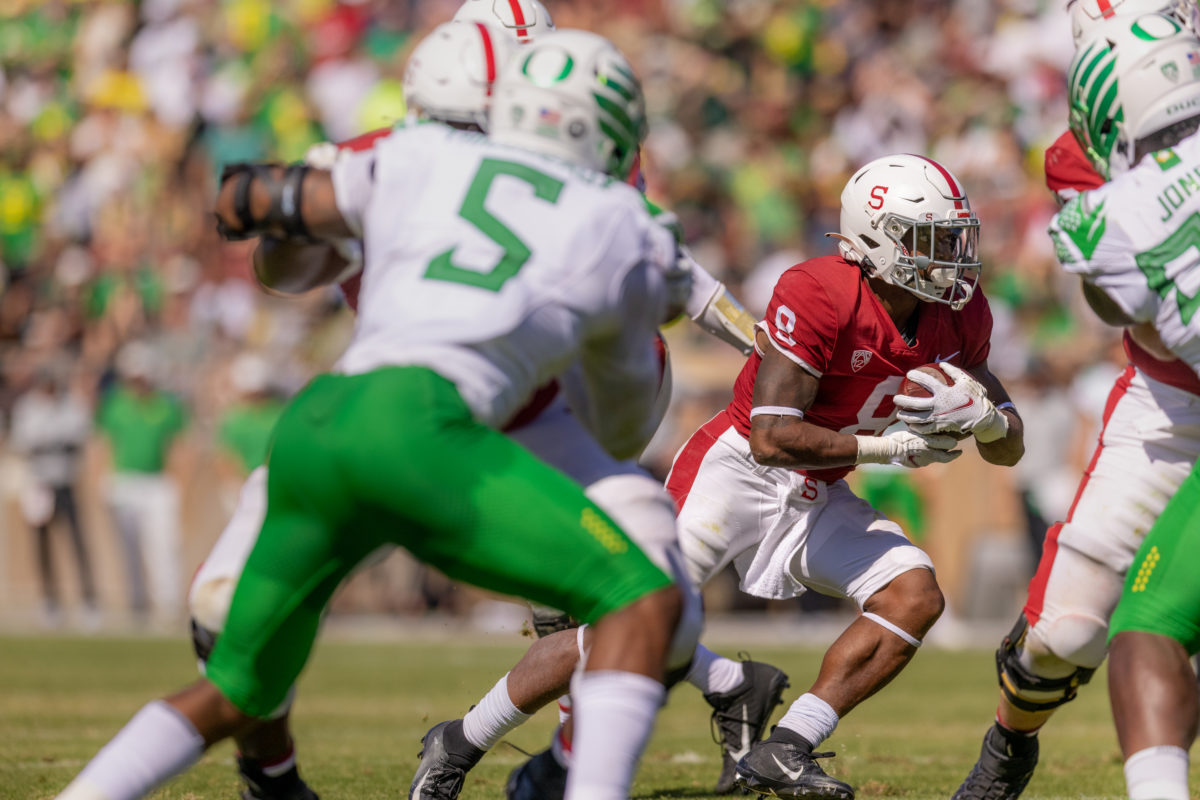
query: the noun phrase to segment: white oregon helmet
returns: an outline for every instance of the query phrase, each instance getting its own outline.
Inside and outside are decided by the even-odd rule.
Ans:
[[[1200,113],[1200,40],[1173,17],[1157,13],[1113,19],[1095,28],[1091,37],[1077,50],[1068,73],[1068,96],[1071,131],[1096,170],[1107,180],[1129,169],[1143,154],[1166,147],[1191,132]],[[1159,144],[1157,137],[1138,146],[1139,142],[1161,132],[1170,139]],[[1179,125],[1175,131],[1164,130]]]
[[[1073,37],[1076,47],[1091,37],[1096,27],[1112,19],[1149,13],[1160,13],[1173,16],[1190,29],[1195,30],[1198,5],[1197,0],[1073,0],[1068,7],[1071,19]]]
[[[476,125],[482,130],[487,131],[487,114],[494,82],[500,70],[516,48],[512,38],[483,23],[451,21],[438,26],[419,43],[410,56],[404,73],[403,84],[406,102],[418,115],[443,122]]]
[[[839,249],[845,260],[863,265],[869,273],[912,292],[925,301],[943,302],[958,310],[972,297],[981,267],[977,257],[979,222],[959,181],[941,164],[919,155],[899,154],[874,160],[861,168],[848,182],[841,195],[840,234],[829,234],[839,239]]]
[[[538,0],[466,0],[453,17],[453,21],[480,22],[506,31],[521,43],[531,42],[537,37],[556,28],[545,6]]]
[[[642,90],[627,60],[613,44],[600,35],[580,30],[559,30],[544,35],[528,47],[519,49],[503,70],[494,87],[488,132],[493,140],[532,150],[625,179],[647,130]]]

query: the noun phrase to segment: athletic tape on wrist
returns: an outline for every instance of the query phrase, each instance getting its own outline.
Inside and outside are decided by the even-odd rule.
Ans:
[[[914,637],[895,624],[872,612],[864,612],[861,616],[874,622],[890,631],[909,644],[914,647],[921,647],[922,641]]]

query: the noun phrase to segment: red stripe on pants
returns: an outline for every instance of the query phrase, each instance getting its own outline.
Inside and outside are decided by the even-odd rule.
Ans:
[[[1064,524],[1060,522],[1053,525],[1048,529],[1043,546],[1043,552],[1037,569],[1029,585],[1027,602],[1024,611],[1029,627],[1035,625],[1044,607],[1045,593],[1058,549],[1058,537]],[[1102,426],[1095,451],[1082,477],[1065,522],[1070,522],[1104,448],[1104,434],[1117,404],[1127,391],[1136,369],[1130,364],[1117,380],[1107,400],[1102,420]]]

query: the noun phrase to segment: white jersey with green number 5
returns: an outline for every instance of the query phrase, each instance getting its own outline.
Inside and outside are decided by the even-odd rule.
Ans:
[[[361,232],[366,254],[358,323],[352,342],[338,364],[341,372],[358,373],[389,365],[427,365],[454,382],[480,421],[501,426],[537,387],[578,359],[607,392],[631,392],[653,398],[659,371],[651,343],[667,304],[663,275],[675,261],[675,242],[671,232],[651,219],[637,190],[605,176],[437,124],[402,127],[377,142],[373,150],[344,156],[333,169],[335,195],[344,219]]]

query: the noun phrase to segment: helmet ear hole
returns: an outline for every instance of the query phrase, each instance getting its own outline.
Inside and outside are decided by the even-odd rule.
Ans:
[[[574,139],[581,139],[586,137],[589,131],[588,121],[581,117],[574,117],[567,121],[564,129],[569,136]]]
[[[880,246],[879,243],[867,236],[860,234],[859,237],[869,248],[874,249],[878,248]]]

